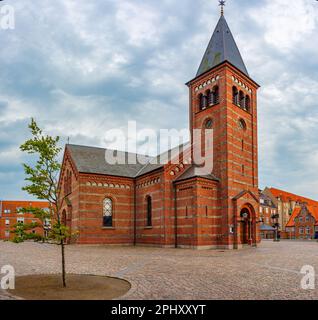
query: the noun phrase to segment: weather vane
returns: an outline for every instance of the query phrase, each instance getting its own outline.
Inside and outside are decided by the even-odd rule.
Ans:
[[[221,6],[221,14],[223,17],[224,13],[224,6],[226,5],[226,1],[224,0],[219,0],[219,6]]]

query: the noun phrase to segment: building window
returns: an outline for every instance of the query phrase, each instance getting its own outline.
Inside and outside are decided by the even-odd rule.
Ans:
[[[10,220],[5,220],[5,225],[8,226],[10,225]]]
[[[152,225],[152,198],[149,196],[148,195],[146,199],[147,205],[147,227],[151,227]]]
[[[241,90],[239,93],[239,104],[240,108],[244,109],[245,107],[245,97],[243,92]]]
[[[209,90],[208,90],[206,94],[208,98],[208,104],[209,106],[213,105],[213,92]]]
[[[207,108],[208,104],[208,98],[205,94],[204,96],[202,93],[199,96],[200,111],[201,110],[203,110]]]
[[[249,112],[250,112],[251,106],[251,102],[249,101],[251,101],[249,96],[247,95],[246,94],[245,101],[245,110]]]
[[[301,215],[299,218],[299,222],[303,222],[303,217]]]
[[[67,170],[66,175],[64,178],[64,191],[66,195],[67,195],[72,193],[72,175],[71,171],[68,171]]]
[[[24,218],[17,218],[17,223],[20,224],[24,224]]]
[[[300,235],[304,234],[304,229],[303,228],[299,228],[299,234],[302,234]]]
[[[212,104],[214,105],[219,103],[219,88],[220,87],[216,86],[212,89]]]
[[[11,210],[9,209],[5,209],[4,212],[6,214],[10,214],[11,212]]]
[[[239,104],[238,89],[235,87],[232,88],[233,104],[237,105]]]
[[[310,227],[307,227],[306,230],[306,234],[309,235],[311,230],[310,231]]]
[[[239,122],[239,126],[242,130],[246,131],[247,127],[246,122],[242,119],[240,119]]]
[[[10,231],[5,231],[5,237],[8,238],[10,237]]]
[[[112,227],[113,225],[113,203],[112,199],[108,198],[105,198],[103,202],[103,227]]]
[[[263,213],[263,209],[264,208],[260,207],[260,213]]]
[[[306,222],[309,222],[310,220],[310,216],[308,214],[306,217]]]
[[[207,119],[205,122],[205,126],[204,124],[205,129],[212,129],[213,125],[213,120],[211,119]]]

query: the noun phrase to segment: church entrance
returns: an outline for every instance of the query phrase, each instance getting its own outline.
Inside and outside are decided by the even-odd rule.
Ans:
[[[246,245],[251,245],[255,242],[254,231],[254,223],[253,216],[249,208],[246,207],[241,210],[240,214],[241,222],[241,233],[240,231],[241,239],[241,244]]]

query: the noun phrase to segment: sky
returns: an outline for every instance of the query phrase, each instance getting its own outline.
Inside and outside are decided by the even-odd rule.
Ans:
[[[88,1],[66,0],[37,0],[27,1],[9,0],[15,11],[15,30],[0,30],[0,199],[31,199],[21,188],[25,184],[22,164],[30,159],[19,151],[19,147],[29,135],[27,127],[31,117],[35,117],[38,123],[48,134],[61,136],[61,147],[70,139],[70,143],[106,147],[106,131],[116,128],[126,128],[129,120],[137,121],[138,129],[188,128],[188,88],[183,84],[194,78],[220,14],[217,0],[102,0]],[[240,50],[250,75],[261,86],[258,97],[259,153],[259,165],[260,187],[272,186],[318,200],[318,48],[317,44],[318,24],[318,2],[314,0],[262,0],[257,1],[237,0],[228,0],[225,9],[225,16]],[[4,0],[0,6],[10,3]]]

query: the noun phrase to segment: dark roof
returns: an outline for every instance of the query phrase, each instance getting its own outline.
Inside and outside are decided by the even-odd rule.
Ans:
[[[242,58],[233,36],[231,32],[224,16],[222,15],[219,20],[208,46],[203,58],[196,76],[198,77],[212,68],[226,61],[230,62],[233,65],[241,71],[246,75],[249,76],[248,72]]]
[[[171,152],[178,152],[178,148],[185,148],[189,144],[185,144],[168,151],[156,157],[148,157],[144,155],[138,155],[137,164],[129,164],[128,157],[131,156],[136,159],[136,154],[121,151],[109,150],[102,148],[74,145],[66,145],[76,166],[78,171],[82,173],[102,174],[114,176],[134,178],[148,173],[158,169],[163,168],[163,159],[168,161]],[[111,164],[105,161],[105,155],[106,151],[114,152],[116,156],[124,160],[122,164]]]
[[[205,175],[199,174],[199,168],[195,166],[192,166],[188,169],[177,179],[174,181],[177,182],[182,181],[198,177],[201,178],[202,178],[215,181],[219,181],[219,179],[212,174],[209,174]]]
[[[259,203],[263,206],[272,207],[272,208],[276,208],[276,207],[271,198],[263,192],[261,192],[260,195],[260,200],[263,200],[263,203]]]
[[[138,155],[139,159],[143,159],[146,164],[141,164],[137,162],[136,164],[127,164],[129,155],[136,156],[135,154],[130,154],[126,152],[118,151],[114,151],[118,157],[123,157],[125,164],[109,164],[105,159],[105,153],[108,149],[101,148],[84,146],[74,145],[66,145],[76,166],[78,171],[82,173],[87,173],[100,174],[124,177],[128,177],[133,178],[137,176],[142,172],[144,174],[152,171],[162,167],[162,165],[149,164],[152,158],[142,155]]]

